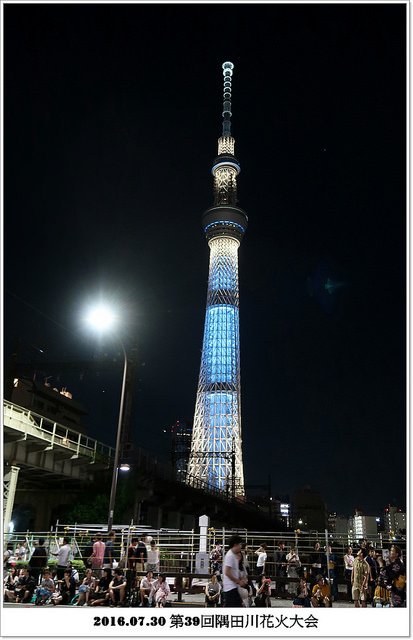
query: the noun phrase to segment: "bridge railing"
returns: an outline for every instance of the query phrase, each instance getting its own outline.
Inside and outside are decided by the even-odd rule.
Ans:
[[[21,432],[24,438],[30,436],[45,441],[45,450],[57,447],[66,449],[73,453],[72,458],[84,457],[90,459],[90,463],[104,462],[109,465],[114,458],[114,448],[107,445],[77,431],[43,416],[37,413],[5,400],[4,401],[4,426]]]

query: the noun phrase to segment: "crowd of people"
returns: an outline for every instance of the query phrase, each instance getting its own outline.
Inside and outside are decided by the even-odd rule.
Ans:
[[[304,567],[296,547],[292,545],[288,551],[282,540],[272,552],[264,541],[256,550],[249,549],[238,534],[230,538],[226,554],[222,544],[215,544],[210,556],[210,576],[205,587],[205,607],[270,607],[272,597],[291,600],[294,607],[330,607],[339,597],[338,584],[340,570],[347,588],[347,600],[357,607],[406,607],[406,569],[401,549],[396,545],[380,550],[363,539],[355,550],[349,547],[341,558],[330,546],[322,548],[320,542],[316,541],[311,552],[302,554],[306,559]],[[171,591],[164,574],[160,573],[160,553],[155,541],[148,536],[133,537],[122,561],[114,532],[110,532],[106,537],[97,533],[84,549],[83,560],[86,568],[80,580],[78,572],[71,562],[72,546],[67,536],[54,551],[45,548],[45,540],[41,537],[31,554],[25,542],[17,545],[7,544],[3,557],[5,602],[45,604],[75,604],[79,606],[126,606],[133,602],[137,606],[165,607]],[[20,561],[28,564],[18,569],[16,564]],[[50,563],[49,556],[55,556],[55,563]]]
[[[126,596],[132,592],[137,595],[137,606],[164,607],[170,592],[165,575],[159,572],[160,553],[155,541],[144,536],[131,539],[123,566],[115,542],[116,532],[109,532],[104,542],[102,535],[96,534],[84,550],[83,559],[86,568],[82,580],[70,560],[72,549],[69,538],[65,537],[56,551],[46,550],[44,538],[40,538],[31,555],[25,542],[13,548],[12,544],[7,544],[3,558],[4,580],[4,602],[25,603],[33,603],[38,606],[48,604],[56,606],[60,604],[73,604],[77,606],[124,606],[128,604]],[[28,564],[18,569],[17,565],[19,560]],[[49,556],[55,556],[55,563],[49,563]],[[158,573],[155,580],[154,573]]]
[[[315,542],[313,550],[307,557],[306,568],[302,564],[297,549],[293,546],[287,551],[284,541],[280,541],[270,561],[267,544],[263,543],[253,552],[256,557],[255,565],[252,571],[248,556],[252,553],[242,541],[241,537],[236,535],[230,539],[228,550],[225,555],[222,545],[216,545],[211,553],[211,571],[215,579],[210,581],[205,589],[205,605],[231,607],[252,606],[271,607],[271,572],[275,583],[275,597],[292,600],[293,607],[331,607],[333,602],[338,600],[338,572],[343,566],[343,577],[347,587],[347,599],[357,607],[365,607],[369,604],[374,607],[406,607],[406,570],[400,547],[393,544],[389,550],[378,550],[365,539],[359,541],[359,546],[354,556],[352,547],[348,548],[341,561],[330,545],[322,550],[320,542]]]

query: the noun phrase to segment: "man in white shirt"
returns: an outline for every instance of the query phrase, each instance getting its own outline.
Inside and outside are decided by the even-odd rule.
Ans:
[[[71,552],[70,542],[68,538],[64,536],[63,541],[63,545],[59,549],[57,553],[52,552],[52,556],[53,555],[57,556],[57,579],[62,580],[64,576],[64,571],[67,567],[67,565],[69,558],[70,550]]]
[[[265,563],[267,559],[267,555],[266,550],[267,550],[267,546],[264,542],[255,552],[258,556],[257,562],[256,565],[256,574],[258,577],[258,585],[259,583],[259,586],[261,581],[260,576],[264,573]]]
[[[242,541],[241,536],[235,535],[229,539],[229,549],[225,555],[223,563],[223,582],[224,604],[225,607],[241,607],[243,606],[241,597],[238,591],[239,586],[244,587],[247,583],[247,578],[240,578],[241,545]]]

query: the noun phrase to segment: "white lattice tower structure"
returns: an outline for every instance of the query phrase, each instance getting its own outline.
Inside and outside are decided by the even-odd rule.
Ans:
[[[247,215],[237,204],[237,177],[240,171],[240,165],[234,154],[235,141],[231,134],[231,96],[233,64],[226,61],[222,66],[224,78],[223,131],[218,141],[218,155],[213,164],[212,171],[214,179],[214,206],[207,210],[203,217],[203,227],[210,249],[210,261],[206,313],[201,363],[194,418],[190,457],[188,468],[188,484],[204,483],[237,498],[244,498],[244,480],[242,454],[240,377],[239,304],[238,271],[238,249],[247,226]]]

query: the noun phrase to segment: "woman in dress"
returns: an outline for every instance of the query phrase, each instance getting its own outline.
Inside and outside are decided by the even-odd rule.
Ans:
[[[89,597],[90,591],[94,589],[96,579],[93,575],[91,569],[86,569],[85,576],[82,583],[79,587],[79,598],[76,606],[83,606],[84,604],[88,604]]]
[[[301,565],[300,560],[295,548],[291,546],[290,552],[286,555],[287,567],[287,578],[298,578],[299,576],[298,571]],[[287,590],[290,595],[295,596],[296,592],[297,585],[296,581],[288,582]]]
[[[165,574],[159,574],[158,579],[154,583],[153,588],[154,586],[154,597],[155,607],[159,608],[164,607],[167,599],[170,593],[170,590],[165,578]]]

